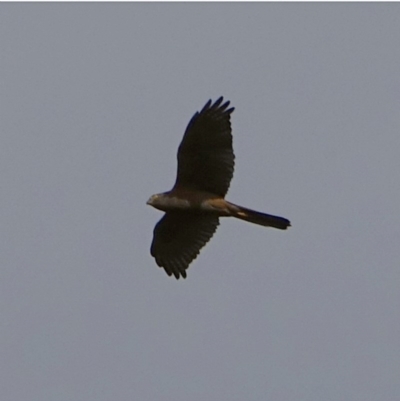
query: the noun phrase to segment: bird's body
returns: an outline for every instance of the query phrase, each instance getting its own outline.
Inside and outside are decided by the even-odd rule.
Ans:
[[[217,195],[206,192],[198,191],[194,198],[189,190],[188,192],[177,193],[171,191],[165,193],[154,195],[149,199],[147,203],[159,210],[166,212],[175,211],[185,213],[197,213],[215,215],[219,217],[234,217],[260,225],[273,227],[281,229],[286,229],[290,224],[287,219],[259,212],[239,206],[227,201]]]
[[[154,230],[154,237],[150,253],[155,257],[157,264],[165,269],[168,275],[174,275],[177,279],[181,276],[186,279],[186,270],[191,262],[198,254],[201,248],[207,243],[214,233],[219,223],[219,217],[234,217],[256,224],[285,230],[290,224],[289,220],[281,217],[265,214],[233,204],[224,199],[233,175],[234,165],[230,119],[233,108],[227,109],[229,102],[222,104],[222,97],[212,104],[211,99],[204,107],[200,113],[196,113],[190,121],[181,144],[178,150],[178,170],[176,182],[171,191],[151,196],[147,204],[165,212],[164,216],[157,224]]]

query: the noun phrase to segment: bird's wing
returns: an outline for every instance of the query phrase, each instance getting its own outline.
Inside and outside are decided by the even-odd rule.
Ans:
[[[223,197],[227,192],[233,175],[234,167],[234,154],[232,146],[232,140],[230,119],[230,115],[235,108],[228,108],[230,102],[228,101],[222,104],[224,98],[220,97],[213,105],[210,99],[200,112],[194,114],[187,127],[182,141],[178,150],[178,169],[176,182],[174,188],[190,188],[213,193]]]
[[[191,262],[196,258],[200,251],[210,239],[215,232],[219,223],[219,217],[200,213],[167,212],[154,228],[154,236],[151,248],[151,254],[155,259],[158,266],[163,267],[169,276],[174,275],[178,280],[180,276],[186,279],[186,270]]]

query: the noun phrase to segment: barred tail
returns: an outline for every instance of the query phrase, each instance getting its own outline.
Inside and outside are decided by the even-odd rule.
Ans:
[[[239,210],[235,213],[232,214],[232,216],[240,219],[246,221],[263,226],[272,227],[279,229],[285,230],[291,225],[289,220],[282,217],[267,214],[259,212],[239,206],[235,205]]]

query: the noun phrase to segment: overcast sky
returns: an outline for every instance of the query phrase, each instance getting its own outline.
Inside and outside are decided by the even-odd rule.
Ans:
[[[400,4],[0,4],[0,201],[0,388],[2,401],[107,401],[111,400],[176,401],[263,401],[394,401],[400,394]],[[177,148],[190,117],[208,101],[223,95],[235,108],[232,118],[236,169],[227,199],[244,206],[290,218],[293,227],[285,232],[230,219],[224,219],[216,234],[188,270],[188,279],[176,281],[157,267],[149,252],[153,227],[163,214],[145,204],[151,194],[169,190],[175,181]]]

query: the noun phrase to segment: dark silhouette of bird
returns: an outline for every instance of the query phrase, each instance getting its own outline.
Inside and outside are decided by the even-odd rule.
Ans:
[[[222,96],[214,104],[210,99],[200,112],[196,112],[188,124],[177,154],[178,166],[176,182],[171,191],[151,196],[146,203],[166,213],[154,227],[154,236],[151,248],[151,254],[155,259],[158,266],[163,267],[169,276],[174,275],[177,279],[181,277],[186,278],[186,270],[215,232],[219,223],[219,217],[233,217],[259,225],[284,230],[291,226],[288,219],[259,212],[233,204],[224,199],[229,187],[234,171],[234,156],[232,141],[230,117],[235,108],[229,108],[230,101],[223,102]]]

